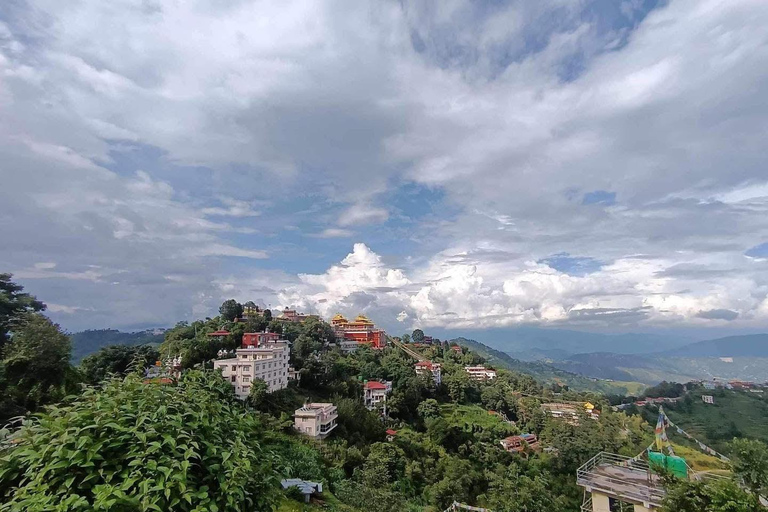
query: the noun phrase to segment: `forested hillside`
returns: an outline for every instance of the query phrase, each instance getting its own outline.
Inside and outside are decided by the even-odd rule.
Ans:
[[[730,453],[728,443],[734,438],[746,438],[757,439],[768,442],[768,397],[765,392],[760,394],[747,391],[740,391],[724,389],[708,390],[698,388],[686,393],[684,401],[674,404],[664,404],[664,409],[671,420],[688,432],[719,451]],[[642,409],[643,417],[651,422],[656,417],[657,407],[651,406]],[[712,395],[714,400],[713,404],[703,403],[701,395]],[[685,442],[684,438],[677,437],[676,439]]]
[[[653,438],[653,427],[640,416],[614,411],[603,394],[565,389],[561,384],[540,382],[531,375],[505,368],[465,345],[460,349],[445,343],[413,347],[425,358],[442,367],[440,384],[431,372],[416,374],[413,357],[394,345],[378,350],[363,346],[344,354],[328,324],[314,317],[291,323],[259,313],[236,323],[225,305],[219,317],[175,326],[167,332],[158,352],[153,346],[109,346],[89,355],[80,367],[71,367],[69,338],[40,312],[45,306],[17,290],[2,298],[15,305],[11,314],[0,318],[0,325],[9,325],[1,340],[0,385],[3,418],[19,413],[27,419],[0,430],[0,512],[87,511],[252,511],[441,512],[457,502],[501,512],[579,512],[584,493],[574,480],[577,468],[602,450],[630,457],[643,453]],[[768,469],[758,463],[768,457],[766,445],[748,441],[735,445],[733,469],[745,486],[727,478],[713,488],[708,483],[669,480],[669,498],[661,512],[722,512],[717,508],[698,506],[714,494],[731,503],[737,512],[757,512],[756,497],[768,481]],[[287,341],[291,362],[301,379],[271,393],[265,381],[256,378],[245,400],[237,400],[231,381],[212,369],[213,361],[242,344],[244,333],[268,330]],[[337,408],[336,426],[322,442],[298,433],[291,417],[307,401],[331,403]],[[383,406],[365,407],[363,385],[372,380],[392,382],[392,390]],[[282,489],[280,481],[289,478],[321,482],[324,488],[307,505],[296,488]],[[535,434],[537,442],[521,444],[519,452],[504,450],[500,440],[519,433]],[[555,418],[542,404],[565,402],[576,405],[573,418]],[[473,379],[465,367],[492,364],[499,368],[493,377]],[[161,353],[171,355],[160,368],[152,363]]]
[[[494,349],[474,340],[463,338],[458,338],[451,341],[471,349],[484,357],[491,365],[532,375],[542,382],[555,383],[566,386],[575,390],[594,391],[610,394],[637,394],[646,386],[639,382],[631,381],[622,381],[618,378],[615,383],[604,379],[613,377],[592,378],[586,377],[577,373],[565,371],[545,362],[537,361],[523,361],[515,359],[508,354]]]

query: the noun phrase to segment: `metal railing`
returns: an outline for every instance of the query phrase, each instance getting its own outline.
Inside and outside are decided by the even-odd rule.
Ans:
[[[593,508],[592,499],[591,495],[584,499],[584,501],[580,508],[581,512],[593,512]]]
[[[424,356],[406,346],[403,343],[396,340],[392,336],[387,335],[386,337],[388,342],[397,347],[401,349],[409,355],[414,358],[418,361],[425,361],[426,359]]]
[[[580,467],[577,471],[577,484],[587,488],[590,492],[594,490],[623,500],[643,504],[649,504],[659,507],[666,493],[657,475],[650,472],[650,467],[646,461],[610,453],[601,452]]]

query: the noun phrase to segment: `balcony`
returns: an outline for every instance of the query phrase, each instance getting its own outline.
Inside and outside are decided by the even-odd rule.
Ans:
[[[660,507],[666,493],[658,476],[651,472],[647,462],[619,455],[601,452],[586,463],[577,470],[577,484],[586,488],[588,492],[596,492],[628,502],[640,504],[647,504],[656,508]]]

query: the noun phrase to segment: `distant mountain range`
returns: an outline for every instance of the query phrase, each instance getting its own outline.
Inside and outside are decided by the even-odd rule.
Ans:
[[[600,352],[610,352],[620,354],[652,353],[681,347],[699,340],[691,337],[674,335],[638,333],[618,334],[604,334],[561,329],[555,329],[531,327],[521,327],[512,329],[493,329],[471,332],[446,332],[444,336],[437,334],[441,338],[452,338],[461,337],[480,340],[486,345],[501,351],[509,353],[518,359],[533,360],[544,358],[561,358],[570,354]]]
[[[768,381],[768,334],[733,336],[690,343],[665,350],[655,350],[643,353],[641,349],[649,345],[639,345],[634,353],[619,353],[615,350],[572,353],[563,348],[566,344],[560,342],[531,347],[519,352],[508,350],[510,356],[529,361],[536,361],[570,372],[594,378],[634,381],[652,385],[664,380],[683,382],[698,379],[739,379],[757,381]],[[585,347],[603,346],[605,335],[598,335],[597,343],[585,343]],[[623,342],[626,338],[617,337],[616,349],[627,349]]]
[[[82,358],[89,354],[97,351],[103,347],[116,344],[127,345],[133,345],[148,344],[159,345],[164,340],[164,333],[162,329],[136,332],[123,332],[112,329],[102,329],[100,330],[88,330],[75,333],[70,335],[72,342],[72,361],[76,364],[80,362]]]
[[[681,357],[751,357],[768,358],[768,334],[755,334],[751,335],[732,336],[697,342],[663,352],[664,356]]]

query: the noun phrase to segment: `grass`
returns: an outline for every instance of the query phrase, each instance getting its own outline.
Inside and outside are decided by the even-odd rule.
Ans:
[[[705,453],[697,449],[692,448],[676,443],[672,443],[675,454],[685,459],[689,466],[696,471],[728,470],[729,465],[718,458]]]
[[[477,426],[487,430],[493,429],[498,426],[509,426],[498,415],[489,413],[485,408],[475,405],[441,404],[441,416],[452,426],[468,427]]]
[[[328,491],[324,490],[322,497],[323,504],[312,502],[308,504],[284,496],[279,505],[276,512],[312,512],[323,511],[346,512],[359,512],[359,510],[344,504],[340,501]]]

